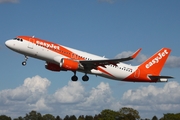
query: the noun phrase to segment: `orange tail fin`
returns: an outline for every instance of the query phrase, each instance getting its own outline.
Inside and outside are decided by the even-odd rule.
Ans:
[[[159,75],[169,55],[170,55],[171,49],[167,48],[163,48],[160,50],[144,62],[139,66],[140,69],[149,73],[149,74],[158,75]]]

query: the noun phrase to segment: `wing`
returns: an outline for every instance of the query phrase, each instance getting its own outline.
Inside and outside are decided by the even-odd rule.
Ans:
[[[98,65],[99,66],[105,67],[105,65],[110,65],[111,64],[116,66],[119,62],[128,61],[134,59],[138,54],[141,50],[141,48],[139,49],[135,52],[134,51],[133,55],[126,58],[115,59],[111,59],[97,60],[83,60],[79,61],[84,68],[85,69],[87,70],[96,69]]]

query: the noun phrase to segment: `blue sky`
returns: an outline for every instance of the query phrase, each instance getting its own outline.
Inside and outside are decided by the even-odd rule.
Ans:
[[[67,114],[73,114],[77,115],[84,114],[98,114],[103,109],[107,108],[117,110],[122,107],[127,106],[132,107],[138,110],[143,118],[147,117],[152,118],[154,114],[161,118],[164,112],[180,112],[180,95],[177,93],[180,92],[179,73],[180,63],[179,46],[178,41],[180,37],[180,0],[171,1],[167,0],[149,1],[140,0],[136,1],[132,0],[106,0],[72,1],[68,0],[64,1],[33,0],[29,1],[25,0],[0,0],[0,52],[1,56],[0,95],[0,114],[6,114],[15,117],[24,115],[33,109],[45,114],[46,113],[63,116]],[[161,75],[171,75],[176,78],[167,83],[129,83],[110,80],[103,78],[90,75],[90,80],[87,82],[78,81],[77,83],[73,83],[69,80],[73,74],[72,72],[52,72],[45,69],[44,66],[45,62],[31,58],[28,59],[27,67],[20,64],[24,60],[24,56],[14,52],[5,47],[4,42],[8,39],[14,38],[19,35],[30,35],[58,43],[67,46],[110,58],[120,57],[122,55],[127,55],[140,48],[142,48],[141,54],[131,64],[139,64],[145,59],[150,56],[163,47],[168,47],[173,50]],[[79,79],[84,74],[78,73]],[[19,106],[22,106],[22,110],[19,110]]]

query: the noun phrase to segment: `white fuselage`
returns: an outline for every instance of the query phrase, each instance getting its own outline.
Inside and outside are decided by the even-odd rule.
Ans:
[[[28,56],[39,59],[44,61],[51,62],[57,64],[59,64],[60,59],[63,58],[68,58],[60,53],[39,45],[37,44],[35,44],[29,41],[23,40],[24,41],[12,40],[14,39],[6,41],[6,45],[11,49],[26,56]],[[122,63],[120,63],[116,65],[105,65],[105,67],[99,66],[102,69],[100,72],[98,69],[93,69],[87,73],[92,74],[93,74],[116,80],[123,80],[137,70],[138,66],[133,66],[120,62]],[[71,48],[64,46],[63,47],[75,53],[86,60],[101,60],[108,59],[103,57],[102,57],[85,52]],[[77,71],[84,72],[83,70],[79,70]],[[103,70],[107,72],[102,72],[102,70]],[[56,49],[57,51],[60,49]],[[109,75],[110,73],[112,75]],[[58,45],[61,46],[63,45]],[[136,77],[138,76],[133,76]],[[54,49],[53,47],[52,49]],[[61,52],[63,52],[62,50]],[[108,72],[109,74],[107,74]]]

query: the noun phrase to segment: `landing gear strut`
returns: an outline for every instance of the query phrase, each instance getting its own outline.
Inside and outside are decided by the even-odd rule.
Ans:
[[[28,58],[29,57],[25,56],[25,59],[22,63],[23,67],[24,66],[28,63],[26,63]]]

